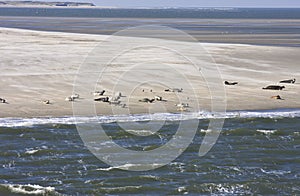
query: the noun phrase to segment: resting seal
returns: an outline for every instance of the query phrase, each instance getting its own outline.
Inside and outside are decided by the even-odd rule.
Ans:
[[[155,96],[155,98],[154,96],[155,100],[160,101],[162,101],[162,97],[160,96]]]
[[[6,103],[6,100],[2,98],[0,98],[0,102],[2,103]]]
[[[139,100],[139,102],[152,103],[156,100],[154,99],[145,98],[141,100]]]
[[[231,82],[225,81],[224,84],[227,85],[237,85],[239,83],[237,82]]]
[[[280,95],[276,95],[278,96],[273,96],[271,97],[272,99],[283,100]]]
[[[94,98],[94,101],[109,102],[109,97],[101,97],[97,98]]]
[[[282,90],[286,87],[285,86],[271,85],[269,86],[268,86],[262,89],[267,90]]]
[[[183,89],[182,88],[178,89],[180,88],[174,88],[170,89],[166,89],[165,92],[175,92],[179,93],[183,92]]]
[[[110,101],[109,104],[118,105],[122,102],[121,101],[115,100],[114,101]]]
[[[181,107],[185,108],[189,107],[189,104],[187,103],[182,103],[178,104],[175,104],[176,107]]]
[[[67,97],[66,96],[65,101],[70,101],[70,102],[75,100],[75,99],[71,97]]]
[[[73,94],[72,96],[71,94],[71,98],[75,100],[75,99],[79,99],[79,94]]]
[[[95,96],[100,96],[105,95],[103,94],[107,91],[103,90],[101,91],[96,91],[92,94]]]
[[[288,80],[283,80],[279,82],[281,83],[293,83],[293,85],[296,81],[296,79],[292,79]]]
[[[48,105],[49,103],[50,105],[50,101],[48,100],[44,100],[43,103],[44,104]]]

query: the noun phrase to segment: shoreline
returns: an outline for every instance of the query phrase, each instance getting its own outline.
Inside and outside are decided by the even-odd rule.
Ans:
[[[265,44],[257,43],[251,43],[235,42],[233,43],[229,42],[215,41],[217,42],[209,41],[211,42],[205,41],[199,41],[200,44],[211,45],[215,44],[220,45],[225,45],[248,46],[264,46],[268,47],[268,46],[272,47],[276,47],[295,48],[300,48],[300,45],[281,44],[271,44],[263,43]],[[0,30],[3,29],[9,30],[9,29],[13,30],[28,31],[45,33],[49,32],[50,33],[54,33],[70,35],[81,35],[88,36],[86,35],[97,36],[105,36],[107,37],[114,36],[114,34],[110,35],[111,34],[106,34],[88,33],[82,33],[65,31],[47,30],[48,31],[35,29],[25,28],[8,27],[4,27],[0,26]],[[55,17],[50,17],[53,18]],[[0,17],[1,19],[1,15]]]
[[[69,35],[81,36],[80,35],[86,36],[90,35],[92,37],[97,37],[102,36],[105,38],[107,38],[114,35],[105,34],[85,33],[81,33],[64,31],[46,30],[48,31],[42,30],[38,30],[26,28],[5,27],[1,27],[0,25],[0,31],[3,30],[8,30],[25,31],[35,33],[35,32],[46,33],[55,33],[68,36]],[[209,45],[218,45],[222,46],[222,45],[226,46],[226,45],[245,46],[256,46],[275,47],[294,48],[300,48],[300,45],[292,45],[286,44],[288,45],[276,44],[270,44],[250,43],[241,43],[237,42],[233,43],[225,42],[205,42],[207,41],[201,42],[199,41],[200,44]],[[173,40],[176,41],[178,40]]]
[[[0,118],[9,117],[39,117],[46,116],[57,117],[73,115],[72,103],[64,100],[73,93],[74,78],[77,74],[79,68],[84,64],[84,60],[94,47],[99,44],[107,44],[107,38],[114,36],[50,32],[4,28],[0,28],[0,40],[1,44],[0,51],[4,56],[0,64],[0,98],[6,99],[9,104],[0,104]],[[127,114],[158,113],[162,109],[169,113],[177,113],[178,108],[173,105],[188,102],[190,106],[190,112],[204,110],[209,111],[211,107],[211,98],[204,78],[194,71],[192,67],[167,51],[162,51],[155,49],[136,51],[133,56],[128,55],[109,69],[102,83],[96,86],[99,90],[103,89],[107,90],[107,96],[114,95],[114,84],[112,78],[118,78],[122,76],[121,72],[129,74],[122,82],[122,93],[130,99],[130,107],[124,109],[104,103],[95,103],[97,115],[112,115],[116,109],[117,114]],[[240,110],[258,110],[288,108],[300,108],[299,94],[300,90],[300,85],[298,81],[294,84],[285,84],[286,89],[282,91],[266,91],[261,88],[268,85],[277,84],[280,80],[292,78],[300,78],[299,56],[300,48],[284,47],[259,46],[240,44],[224,44],[206,43],[202,45],[213,59],[217,65],[222,78],[215,78],[219,80],[238,81],[238,86],[224,86],[226,94],[225,103],[229,111]],[[185,84],[180,81],[174,81],[174,73],[165,74],[169,71],[160,66],[160,63],[173,66],[180,72],[185,74],[185,78],[193,84],[195,88],[184,87],[183,93],[172,93],[164,92],[165,87],[158,84],[144,84],[134,87],[146,78],[144,74],[160,80],[164,78],[161,82],[170,80],[172,87],[182,88]],[[158,65],[148,72],[131,73],[123,70],[129,69],[128,63],[138,63],[155,58]],[[157,95],[161,96],[168,101],[151,104],[137,101],[144,98],[151,98]],[[77,100],[81,103],[91,99],[91,91],[79,95],[82,98]],[[269,97],[279,95],[285,100],[274,100]],[[43,104],[43,100],[50,100],[50,105]],[[129,37],[122,37],[126,42],[133,39]],[[145,42],[145,38],[135,38],[134,41],[141,40]],[[190,55],[199,56],[198,50]],[[87,110],[82,113],[83,115],[91,113]],[[127,103],[125,96],[121,101]],[[211,66],[206,62],[203,66]],[[130,93],[133,86],[134,92]],[[154,41],[151,37],[148,41]],[[190,94],[195,91],[195,95]],[[161,78],[162,73],[165,77]]]
[[[25,119],[48,119],[55,118],[53,119],[72,118],[85,118],[104,117],[102,118],[109,117],[125,117],[123,116],[131,117],[138,116],[157,115],[161,115],[165,114],[172,115],[188,115],[205,113],[210,114],[218,113],[220,114],[224,114],[237,113],[235,114],[247,112],[252,113],[274,113],[280,112],[278,113],[285,112],[299,112],[299,116],[300,114],[300,108],[276,108],[274,109],[270,108],[268,109],[263,109],[243,110],[230,110],[223,112],[211,112],[207,111],[189,112],[185,112],[181,113],[177,112],[161,113],[140,113],[120,114],[103,114],[95,116],[77,116],[72,114],[70,115],[59,115],[51,116],[47,115],[43,116],[10,116],[0,117],[0,120],[4,120],[6,119],[10,120]]]
[[[193,36],[197,40],[202,43],[225,43],[229,44],[233,43],[238,44],[246,44],[264,46],[300,47],[300,43],[297,34],[296,28],[300,23],[300,19],[270,19],[267,24],[264,20],[258,19],[182,19],[179,21],[173,19],[161,18],[145,18],[141,19],[137,18],[97,18],[63,17],[34,17],[0,16],[0,20],[2,20],[1,26],[9,28],[25,28],[24,23],[28,30],[32,30],[54,32],[77,33],[95,35],[111,35],[125,29],[141,25],[158,25],[176,27],[176,29],[183,31]],[[250,30],[244,31],[243,23],[247,24],[247,29],[252,28],[256,29],[265,26],[261,30],[267,31],[267,33],[259,32],[254,33]],[[283,25],[287,28],[291,28],[291,31],[288,33],[280,29]],[[185,28],[186,24],[197,27],[197,29],[189,28]],[[58,22],[62,25],[60,26],[53,26],[53,24]],[[80,23],[80,27],[73,24]],[[208,28],[201,28],[204,24]],[[118,26],[114,25],[118,21]],[[272,32],[269,31],[271,27]],[[226,28],[227,26],[231,28]]]
[[[0,5],[0,8],[48,8],[67,9],[98,9],[122,9],[122,8],[106,6],[62,6],[40,5]]]
[[[232,111],[228,111],[221,113],[215,113],[200,111],[197,113],[166,113],[144,114],[117,115],[93,116],[67,116],[53,117],[49,116],[33,117],[27,117],[23,118],[19,117],[10,117],[0,118],[0,127],[7,127],[11,128],[18,127],[24,127],[41,125],[54,124],[74,125],[84,123],[98,123],[102,124],[119,123],[141,122],[156,121],[178,121],[199,120],[222,119],[222,120],[231,119],[237,119],[260,118],[300,118],[300,108],[287,108],[285,109],[263,110],[248,110]],[[214,116],[218,114],[217,118]]]

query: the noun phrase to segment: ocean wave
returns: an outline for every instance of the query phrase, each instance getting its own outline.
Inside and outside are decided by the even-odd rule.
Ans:
[[[2,190],[4,193],[4,191],[8,194],[7,192],[19,194],[30,195],[56,195],[54,196],[62,195],[57,192],[56,192],[54,187],[44,187],[39,185],[23,184],[25,185],[19,184],[0,184],[1,189],[0,194],[1,194]]]
[[[178,192],[184,194],[188,194],[187,188],[184,186],[180,186],[182,187],[178,187],[177,190]]]
[[[72,125],[86,123],[98,123],[102,124],[118,122],[136,122],[159,121],[180,121],[198,119],[221,119],[244,118],[295,118],[300,117],[300,109],[282,109],[280,110],[272,110],[250,111],[241,111],[219,112],[209,112],[203,111],[195,113],[165,113],[145,114],[123,115],[93,116],[95,117],[76,117],[72,116],[62,117],[52,117],[30,118],[0,118],[0,127],[28,127],[37,125],[58,124]]]
[[[277,175],[286,175],[291,173],[291,171],[276,170],[272,170],[268,171],[261,168],[261,170],[260,168],[261,172],[266,173],[264,174]]]
[[[203,188],[204,188],[205,191],[211,193],[211,195],[253,195],[253,194],[248,186],[243,184],[232,184],[228,183],[220,184],[209,183],[205,183],[201,185],[199,186]]]
[[[148,166],[145,164],[128,164],[130,163],[118,166],[113,166],[106,168],[99,168],[95,170],[100,171],[109,171],[117,169],[125,170],[129,170],[133,169],[134,170],[140,168],[150,167],[155,168],[163,166],[162,164],[157,164],[159,163],[155,164],[156,163],[152,164],[149,164]]]
[[[256,130],[257,132],[262,133],[266,135],[270,135],[275,133],[278,131],[276,130]]]
[[[32,150],[27,150],[25,153],[25,154],[32,155],[38,152],[40,150],[34,149]]]
[[[99,189],[107,193],[113,193],[118,192],[120,193],[128,191],[130,192],[131,191],[137,191],[143,188],[144,187],[140,185],[138,186],[124,186],[120,187],[122,186],[118,187],[100,187]]]

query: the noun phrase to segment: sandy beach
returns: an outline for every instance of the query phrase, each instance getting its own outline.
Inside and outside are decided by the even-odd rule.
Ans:
[[[80,98],[72,102],[65,101],[65,98],[73,94],[74,80],[80,67],[84,64],[87,57],[100,42],[109,45],[106,39],[110,36],[48,32],[42,32],[16,29],[0,28],[0,48],[1,52],[0,71],[0,98],[6,99],[7,103],[0,103],[0,117],[21,117],[62,116],[73,115],[72,104],[82,102],[93,99],[92,90],[106,90],[105,95],[112,96],[117,92],[122,92],[121,102],[127,105],[123,108],[100,102],[95,102],[96,113],[100,115],[131,113],[178,112],[178,107],[174,106],[184,101],[190,105],[188,111],[196,111],[200,108],[209,111],[211,107],[211,97],[204,77],[200,77],[193,67],[175,55],[161,49],[146,49],[136,50],[119,58],[105,71],[104,78],[96,85],[91,85],[91,90],[84,94],[80,93]],[[253,45],[205,43],[202,45],[215,61],[219,69],[222,81],[236,81],[240,84],[233,86],[226,86],[219,83],[215,85],[223,85],[226,93],[224,100],[227,106],[227,110],[252,110],[290,108],[300,108],[299,94],[300,90],[300,48],[292,47],[258,46]],[[297,78],[296,84],[282,84],[286,87],[283,91],[263,90],[261,88],[271,85],[277,85],[280,80]],[[135,70],[131,72],[131,63],[136,64],[143,61],[151,60],[155,59],[154,65],[147,71]],[[178,75],[174,75],[159,64],[167,65],[184,75],[184,80],[178,79]],[[138,101],[145,98],[151,99],[158,95],[166,101],[156,101],[152,103],[143,103]],[[165,92],[166,87],[183,88],[183,92],[179,93],[173,92]],[[180,82],[189,80],[193,84],[191,90]],[[176,81],[173,86],[162,84],[171,80]],[[275,100],[270,97],[280,95],[284,100]],[[130,42],[141,38],[122,38]],[[191,56],[201,56],[195,51],[191,52]],[[154,78],[158,83],[146,82]],[[49,100],[51,104],[43,104],[44,100]],[[115,88],[116,80],[119,85],[116,92]],[[105,55],[110,55],[109,49]],[[209,67],[210,63],[203,65]],[[101,63],[98,68],[102,70]]]

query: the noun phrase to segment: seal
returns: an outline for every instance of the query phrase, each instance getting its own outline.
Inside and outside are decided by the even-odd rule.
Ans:
[[[264,88],[261,89],[268,90],[282,90],[286,87],[285,86],[271,85],[268,86]]]
[[[239,83],[237,82],[231,82],[225,81],[224,84],[227,85],[237,85]]]
[[[165,89],[165,92],[175,92],[179,93],[183,92],[183,89],[182,88],[178,89],[180,88],[174,88],[170,89]]]
[[[189,104],[187,103],[182,103],[178,104],[175,104],[176,107],[181,107],[185,108],[189,107]]]
[[[0,98],[0,103],[6,103],[6,100],[2,98]]]
[[[156,100],[154,99],[145,98],[141,100],[138,101],[141,102],[148,103],[152,103]]]
[[[189,104],[187,103],[178,103],[180,104],[175,104],[176,108],[177,106],[177,111],[182,111],[180,112],[188,111],[187,107],[188,108],[189,108]]]
[[[273,96],[271,97],[272,99],[283,100],[280,95],[276,95],[278,96]]]
[[[105,95],[103,94],[107,91],[103,90],[101,91],[96,91],[92,94],[95,96],[100,96]]]
[[[43,104],[49,105],[47,104],[50,104],[50,100],[45,100],[44,99]]]
[[[121,101],[117,100],[112,100],[114,101],[109,101],[109,104],[116,105],[120,105],[121,103]]]
[[[161,96],[156,96],[153,98],[157,101],[162,101],[163,100]]]
[[[79,94],[75,94],[71,95],[71,98],[74,99],[79,99]]]
[[[70,96],[71,97],[67,97],[66,96],[65,101],[69,101],[70,102],[76,100]]]
[[[94,101],[109,102],[109,97],[101,97],[97,98],[94,98]]]
[[[294,84],[296,81],[295,77],[294,79],[287,80],[283,80],[278,83],[290,83]]]
[[[178,89],[180,88],[174,88],[173,87],[172,92],[176,92],[180,93],[184,91],[183,90],[182,88]]]
[[[109,100],[107,101],[111,102],[115,101],[119,101],[121,97],[117,96],[119,97],[111,97],[113,96],[109,97]]]

